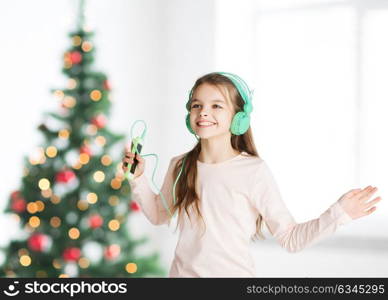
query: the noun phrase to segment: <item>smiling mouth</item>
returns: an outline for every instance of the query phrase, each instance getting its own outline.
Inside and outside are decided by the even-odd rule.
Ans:
[[[216,123],[206,122],[200,122],[198,123],[198,122],[196,123],[197,127],[201,128],[205,128],[210,127],[214,125],[216,125]]]

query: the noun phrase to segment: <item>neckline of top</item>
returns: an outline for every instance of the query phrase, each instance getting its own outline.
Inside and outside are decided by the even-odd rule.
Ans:
[[[231,158],[221,162],[217,163],[205,163],[198,160],[197,159],[197,164],[205,166],[217,166],[222,165],[229,162],[233,161],[242,156],[244,155],[242,154],[248,154],[244,151],[239,154]]]

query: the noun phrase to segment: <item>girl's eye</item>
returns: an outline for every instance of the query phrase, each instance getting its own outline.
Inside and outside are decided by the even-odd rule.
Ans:
[[[191,108],[195,108],[199,105],[198,104],[194,104],[194,106],[193,104]],[[219,108],[223,108],[222,107],[216,104],[214,106]]]

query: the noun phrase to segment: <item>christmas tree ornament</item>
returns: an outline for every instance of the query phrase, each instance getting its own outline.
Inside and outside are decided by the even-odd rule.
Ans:
[[[55,178],[57,183],[67,183],[75,179],[76,177],[74,172],[70,170],[64,170],[57,173]]]
[[[27,243],[28,243],[29,250],[30,249],[37,252],[47,252],[50,250],[52,243],[52,239],[48,236],[44,234],[40,233],[33,233],[29,238]]]
[[[117,258],[120,254],[121,248],[120,246],[116,244],[112,244],[112,245],[107,246],[104,251],[104,257],[108,260],[113,260]]]
[[[88,154],[86,155],[91,156],[91,148],[89,146],[85,145],[83,145],[82,147],[81,145],[80,152],[82,154]]]
[[[137,212],[141,210],[140,206],[139,205],[136,201],[132,201],[130,204],[130,206],[131,210]]]
[[[103,224],[103,219],[99,214],[95,214],[90,216],[88,221],[90,228],[95,229],[101,227]]]
[[[111,86],[109,80],[104,80],[103,84],[103,88],[108,91],[112,90],[111,89]]]
[[[64,250],[62,255],[63,259],[67,262],[76,261],[80,258],[81,254],[81,250],[79,248],[75,247],[69,247]]]
[[[14,212],[19,213],[21,213],[25,211],[26,209],[26,201],[24,199],[20,198],[15,198],[11,200],[11,208]]]
[[[100,114],[91,119],[91,124],[95,125],[98,128],[104,128],[106,126],[107,120],[104,114]]]
[[[79,64],[82,60],[82,54],[80,52],[76,51],[71,51],[69,55],[70,61],[72,64]]]

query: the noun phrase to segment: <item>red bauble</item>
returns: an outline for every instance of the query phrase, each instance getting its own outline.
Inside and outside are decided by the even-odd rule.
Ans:
[[[97,228],[101,227],[103,223],[103,220],[101,216],[97,214],[90,216],[89,221],[89,226],[94,229]]]
[[[11,207],[14,212],[21,213],[25,211],[26,207],[26,203],[24,199],[20,198],[16,198],[12,199]]]
[[[112,260],[118,257],[120,253],[121,250],[119,245],[115,244],[114,244],[105,248],[104,253],[104,257],[109,260]]]
[[[104,89],[109,91],[110,90],[111,90],[110,82],[107,80],[106,79],[103,83],[103,87]]]
[[[92,118],[91,123],[99,128],[104,128],[107,122],[107,120],[105,116],[106,115],[100,114],[96,116],[97,117]]]
[[[82,55],[81,53],[77,51],[74,51],[70,53],[70,59],[73,65],[74,64],[79,64],[82,60]]]
[[[74,172],[70,170],[65,170],[58,173],[57,172],[56,178],[56,182],[61,183],[67,183],[72,180],[76,177]]]
[[[50,238],[46,235],[39,233],[34,233],[28,240],[28,246],[31,250],[35,251],[40,252],[44,251],[48,249],[51,243],[51,242]]]
[[[141,209],[138,203],[134,201],[133,200],[130,204],[130,207],[132,211],[140,211]]]
[[[11,194],[11,198],[13,199],[17,198],[21,198],[21,196],[20,191],[16,190],[15,192],[14,190]]]
[[[68,262],[72,261],[76,261],[80,258],[81,254],[81,250],[79,248],[75,247],[69,247],[64,250],[63,255],[62,255],[64,260]]]
[[[80,149],[80,153],[82,154],[84,153],[90,156],[91,156],[91,150],[89,146],[83,145]]]

